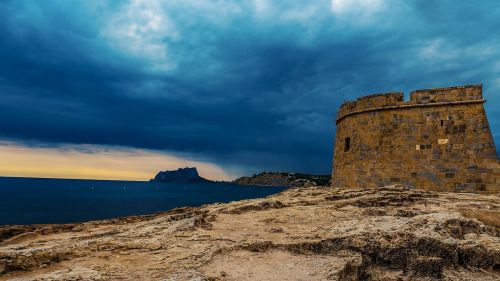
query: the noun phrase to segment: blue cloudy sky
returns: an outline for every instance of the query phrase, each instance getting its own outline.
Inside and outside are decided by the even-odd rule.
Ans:
[[[409,92],[414,89],[483,83],[487,102],[486,107],[497,145],[500,139],[500,1],[398,1],[394,0],[244,1],[171,0],[89,1],[50,0],[46,1],[2,0],[0,6],[0,139],[5,148],[24,149],[26,155],[40,148],[55,154],[70,151],[87,156],[119,151],[120,155],[139,153],[181,159],[179,163],[204,163],[221,173],[211,173],[212,178],[225,178],[267,170],[282,170],[315,173],[330,173],[335,113],[342,101],[377,92],[398,91]],[[5,165],[13,157],[0,156]]]

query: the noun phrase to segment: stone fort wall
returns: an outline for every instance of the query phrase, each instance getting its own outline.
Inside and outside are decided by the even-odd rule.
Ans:
[[[482,84],[456,87],[412,91],[410,101],[404,101],[402,93],[389,93],[372,95],[360,98],[355,101],[343,103],[338,112],[336,122],[337,128],[332,176],[332,185],[350,187],[376,187],[399,183],[412,187],[432,190],[500,192],[500,166],[496,150],[483,104]]]

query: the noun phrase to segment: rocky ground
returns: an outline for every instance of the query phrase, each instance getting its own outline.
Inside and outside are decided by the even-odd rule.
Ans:
[[[198,208],[183,208],[151,216],[135,217],[67,225],[16,226],[0,228],[0,280],[385,280],[500,280],[500,200],[498,195],[440,193],[412,190],[394,186],[377,189],[356,190],[323,188],[308,188],[292,189],[267,198],[209,205]]]

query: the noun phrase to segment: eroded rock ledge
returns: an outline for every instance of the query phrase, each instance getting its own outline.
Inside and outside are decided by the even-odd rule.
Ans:
[[[316,187],[293,189],[266,198],[203,206],[199,208],[182,208],[155,215],[66,225],[13,226],[0,228],[0,280],[385,280],[500,280],[500,201],[498,195],[488,195],[427,192],[393,186],[376,189],[351,190]]]

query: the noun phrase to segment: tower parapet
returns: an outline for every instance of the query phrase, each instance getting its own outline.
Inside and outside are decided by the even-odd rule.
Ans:
[[[484,103],[482,95],[482,84],[476,85],[459,86],[453,87],[429,89],[412,91],[410,95],[410,101],[403,101],[403,93],[396,92],[394,93],[388,93],[376,94],[358,98],[355,102],[345,102],[340,108],[337,114],[337,123],[346,116],[363,113],[386,110],[402,109],[415,107],[434,106],[480,103]]]
[[[453,87],[441,88],[429,89],[417,90],[410,93],[410,103],[423,104],[446,102],[462,101],[479,100],[483,100],[482,91],[482,87],[481,83],[476,85],[458,86]]]
[[[378,108],[388,106],[392,106],[397,105],[403,102],[403,93],[397,92],[392,93],[383,93],[375,94],[358,98],[356,101],[346,102],[342,104],[337,114],[337,118],[341,118],[342,116],[356,112],[374,108]]]

